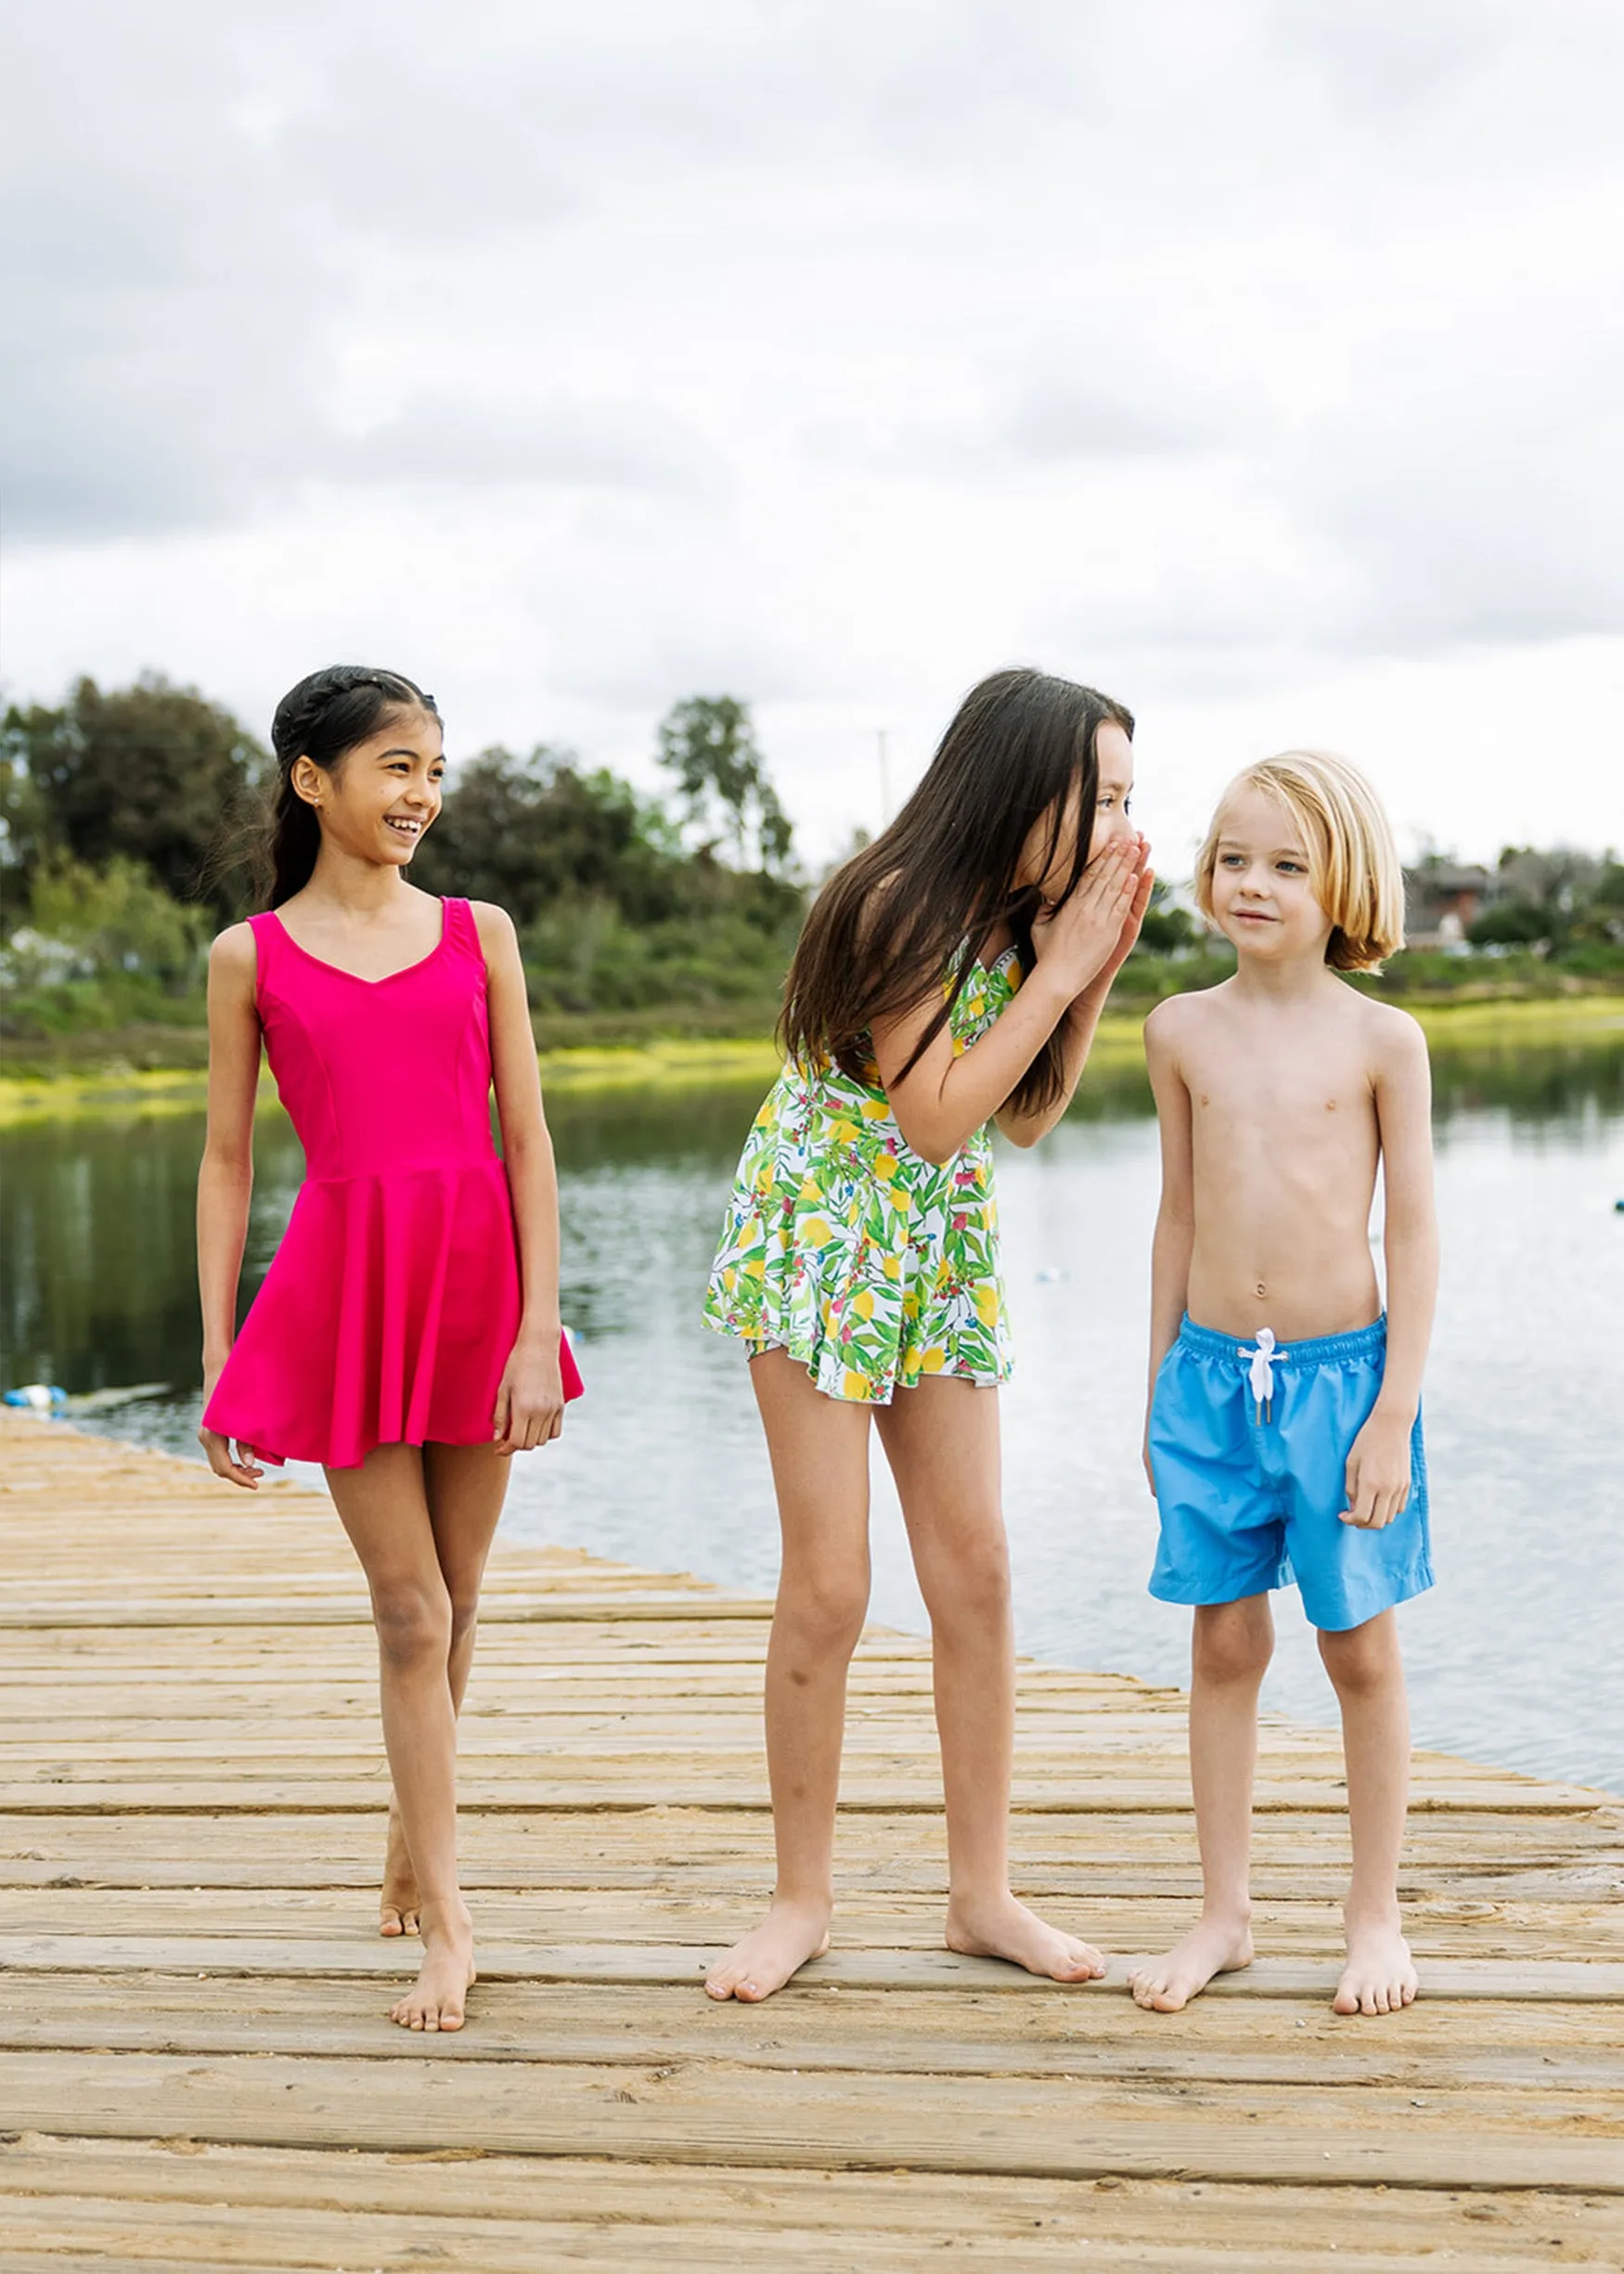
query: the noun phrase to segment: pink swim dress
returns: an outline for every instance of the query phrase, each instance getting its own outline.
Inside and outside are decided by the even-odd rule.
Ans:
[[[489,1104],[492,1080],[485,959],[469,902],[446,898],[439,946],[420,963],[372,983],[301,949],[273,911],[251,917],[257,959],[256,999],[271,1068],[305,1154],[307,1169],[284,1237],[210,1400],[204,1423],[277,1466],[290,1457],[346,1469],[385,1442],[468,1444],[492,1441],[496,1394],[521,1321],[521,1281],[508,1173],[493,1142]],[[567,1341],[561,1350],[566,1398],[580,1395],[580,1377]]]

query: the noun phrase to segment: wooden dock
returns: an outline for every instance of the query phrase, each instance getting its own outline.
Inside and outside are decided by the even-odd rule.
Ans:
[[[283,1484],[249,1502],[186,1463],[10,1417],[0,1429],[0,2262],[6,2273],[403,2268],[895,2274],[933,2266],[1282,2274],[1624,2266],[1624,1802],[1433,1755],[1420,1760],[1405,1892],[1426,1995],[1404,2016],[1347,2022],[1329,2013],[1346,1835],[1334,1741],[1277,1723],[1265,1733],[1257,1879],[1263,1961],[1175,2019],[1140,2013],[1121,1980],[1070,1992],[938,1947],[945,1870],[925,1644],[882,1631],[867,1637],[853,1679],[836,1952],[764,2008],[714,2007],[699,1986],[707,1958],[756,1915],[771,1881],[758,1689],[769,1605],[558,1550],[497,1550],[463,1737],[466,1878],[481,1931],[482,1980],[461,2035],[406,2037],[383,2014],[417,1947],[376,1939],[375,1885],[386,1791],[365,1592],[327,1503]],[[1156,1948],[1188,1918],[1197,1888],[1179,1696],[1124,1677],[1024,1667],[1015,1823],[1017,1886],[1115,1954]]]

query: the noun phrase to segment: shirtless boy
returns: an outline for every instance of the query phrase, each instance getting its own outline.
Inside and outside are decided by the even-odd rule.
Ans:
[[[1402,944],[1402,878],[1387,822],[1368,783],[1343,760],[1295,752],[1247,769],[1225,793],[1197,866],[1197,901],[1238,951],[1236,975],[1211,990],[1165,1001],[1146,1023],[1146,1049],[1162,1132],[1163,1192],[1154,1247],[1150,1406],[1144,1459],[1161,1517],[1153,1595],[1194,1606],[1190,1747],[1205,1894],[1200,1922],[1168,1953],[1129,1973],[1141,2007],[1176,2012],[1214,1977],[1250,1963],[1249,1848],[1258,1690],[1273,1648],[1270,1592],[1295,1580],[1341,1708],[1354,1865],[1344,1911],[1347,1957],[1333,2004],[1338,2013],[1386,2014],[1411,2002],[1418,1980],[1401,1928],[1396,1878],[1408,1800],[1409,1723],[1394,1606],[1432,1584],[1419,1400],[1437,1282],[1426,1046],[1414,1020],[1348,988],[1337,974],[1372,967]],[[1385,1186],[1386,1319],[1371,1252],[1369,1223],[1378,1164]]]

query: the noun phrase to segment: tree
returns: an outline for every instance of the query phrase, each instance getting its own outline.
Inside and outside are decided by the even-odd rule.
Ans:
[[[1136,950],[1154,954],[1173,953],[1200,945],[1203,936],[1190,913],[1172,899],[1170,886],[1159,877],[1154,884],[1151,900],[1142,923]]]
[[[202,882],[203,867],[222,833],[270,767],[267,754],[226,709],[157,675],[146,675],[130,688],[104,691],[89,677],[79,679],[61,708],[12,706],[0,724],[0,751],[14,782],[25,777],[38,809],[18,834],[18,865],[31,872],[46,850],[58,848],[97,869],[116,855],[143,863],[172,896],[183,900],[209,899],[229,913],[231,888],[207,890]],[[9,807],[19,802],[15,789],[8,795],[6,820],[16,831]]]
[[[14,943],[33,942],[36,952],[57,947],[70,950],[74,966],[88,975],[141,973],[175,990],[195,980],[208,928],[203,910],[182,905],[155,884],[149,872],[138,862],[117,855],[99,872],[58,852],[40,863],[33,879],[26,926],[14,937]]]
[[[507,908],[522,928],[559,902],[607,895],[634,920],[646,921],[668,914],[677,898],[669,872],[677,865],[673,848],[661,848],[659,820],[640,802],[632,787],[606,770],[584,773],[571,754],[541,745],[523,757],[496,746],[458,768],[440,815],[413,863],[413,875],[428,888],[496,902]]]
[[[793,829],[767,776],[747,705],[731,696],[693,697],[676,704],[657,730],[659,762],[675,776],[689,824],[709,832],[712,846],[723,835],[731,839],[738,866],[752,865],[769,875],[780,872],[789,860]]]
[[[1497,896],[1468,927],[1467,939],[1474,945],[1542,945],[1558,952],[1586,929],[1589,908],[1605,883],[1610,861],[1569,847],[1540,848],[1505,846],[1497,864],[1499,885]]]

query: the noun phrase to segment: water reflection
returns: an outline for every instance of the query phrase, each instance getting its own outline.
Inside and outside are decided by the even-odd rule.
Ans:
[[[1624,1221],[1624,1037],[1603,1049],[1440,1056],[1436,1083],[1446,1276],[1427,1396],[1441,1585],[1405,1615],[1419,1736],[1486,1758],[1624,1788],[1624,1528],[1616,1523]],[[565,1196],[565,1313],[582,1336],[589,1392],[561,1446],[515,1463],[512,1527],[634,1560],[770,1588],[777,1557],[769,1482],[741,1354],[698,1324],[696,1305],[728,1176],[759,1092],[755,1088],[555,1098],[551,1108]],[[1144,1595],[1154,1519],[1138,1466],[1149,1233],[1156,1194],[1155,1138],[1138,1069],[1093,1077],[1068,1124],[1034,1155],[1004,1154],[999,1171],[1020,1367],[1005,1401],[1008,1496],[1023,1646],[1078,1664],[1119,1666],[1162,1681],[1183,1678],[1187,1622]],[[0,1368],[7,1380],[50,1378],[75,1391],[167,1378],[175,1391],[100,1420],[112,1431],[193,1452],[200,1357],[191,1232],[200,1121],[190,1118],[27,1129],[0,1143]],[[268,1117],[257,1134],[258,1177],[244,1274],[245,1303],[272,1255],[303,1168],[287,1123]],[[1270,1702],[1305,1717],[1329,1719],[1329,1694],[1293,1597],[1285,1598]],[[876,1489],[875,1613],[898,1623],[923,1624],[896,1509],[882,1476]]]

